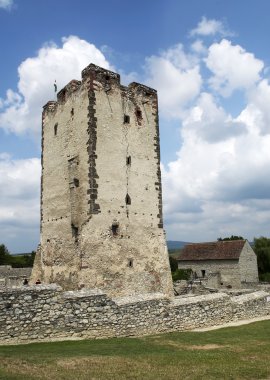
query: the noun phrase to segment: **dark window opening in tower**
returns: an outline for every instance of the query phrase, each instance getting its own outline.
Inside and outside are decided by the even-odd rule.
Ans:
[[[71,224],[72,233],[72,237],[76,238],[75,239],[76,242],[78,239],[79,232],[79,228],[73,224]]]
[[[128,267],[132,268],[133,266],[133,259],[128,259]]]
[[[111,228],[111,229],[113,236],[117,236],[119,231],[119,224],[117,222],[113,222]]]
[[[74,116],[74,108],[72,108],[71,111],[71,116]]]
[[[131,199],[129,195],[130,194],[127,194],[125,199],[126,203],[126,205],[131,205]]]
[[[79,179],[75,178],[73,179],[74,185],[75,187],[79,187]]]
[[[58,129],[58,124],[57,122],[54,126],[54,134],[56,137]]]
[[[136,115],[137,119],[142,119],[142,114],[141,110],[137,109],[136,110]]]
[[[130,122],[130,116],[128,115],[124,115],[124,123],[129,124]]]
[[[131,156],[128,156],[126,159],[126,163],[127,165],[131,165]]]

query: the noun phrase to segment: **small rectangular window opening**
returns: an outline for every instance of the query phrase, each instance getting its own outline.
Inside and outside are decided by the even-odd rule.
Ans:
[[[72,108],[71,111],[71,116],[74,116],[74,108]]]
[[[57,134],[58,124],[57,122],[54,126],[54,134],[56,137]]]
[[[133,259],[128,259],[128,267],[132,268],[133,266]]]
[[[130,123],[130,116],[128,115],[124,115],[124,123]]]
[[[119,231],[119,224],[117,222],[113,222],[111,228],[111,229],[113,236],[117,236]]]
[[[126,159],[126,163],[127,165],[131,165],[131,156],[128,156]]]
[[[78,239],[79,232],[79,228],[73,224],[71,224],[72,233],[72,237],[76,238],[75,239],[76,242]]]
[[[137,109],[136,110],[136,115],[138,119],[141,119],[142,118],[142,114],[141,110]]]
[[[205,277],[205,273],[206,271],[205,270],[201,270],[203,279]]]
[[[75,178],[73,179],[74,185],[75,187],[79,187],[79,179]]]

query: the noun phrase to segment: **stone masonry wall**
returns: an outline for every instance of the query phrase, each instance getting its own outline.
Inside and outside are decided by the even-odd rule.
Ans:
[[[202,277],[202,270],[205,270],[205,277],[209,277],[211,273],[215,273],[220,272],[220,279],[221,287],[231,286],[235,288],[240,288],[241,286],[240,276],[239,269],[238,260],[201,260],[195,261],[186,261],[178,262],[178,269],[192,269],[192,271],[197,273],[197,276]]]
[[[244,283],[258,283],[259,279],[258,274],[257,257],[255,253],[248,242],[249,241],[246,241],[240,256],[239,259],[239,266],[241,282]]]
[[[163,332],[187,330],[193,328],[215,325],[234,320],[254,317],[270,314],[270,305],[268,293],[261,291],[241,296],[231,298],[223,293],[218,293],[195,297],[167,299],[161,293],[112,299],[98,289],[63,292],[61,288],[55,285],[41,285],[0,291],[0,343],[14,343],[28,341],[82,338],[95,338],[154,334]]]

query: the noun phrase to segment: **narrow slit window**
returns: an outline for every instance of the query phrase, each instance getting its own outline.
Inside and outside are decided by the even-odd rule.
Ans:
[[[54,126],[54,134],[56,137],[58,130],[58,124],[57,122]]]
[[[78,239],[79,232],[79,228],[73,224],[71,224],[72,233],[72,237],[76,238],[75,239],[76,242]]]
[[[133,259],[128,259],[128,267],[131,268],[133,267]]]
[[[111,228],[112,234],[113,236],[117,236],[119,231],[119,224],[117,222],[113,222]]]
[[[130,194],[127,194],[125,199],[126,203],[126,205],[131,205],[131,199],[129,195]]]
[[[126,164],[130,166],[131,164],[131,156],[128,156],[126,159]]]
[[[125,114],[124,117],[124,122],[125,124],[129,124],[130,122],[130,116]]]
[[[74,108],[72,108],[71,111],[71,116],[74,116]]]
[[[136,111],[136,115],[138,119],[141,119],[142,118],[142,114],[141,110],[137,109]]]

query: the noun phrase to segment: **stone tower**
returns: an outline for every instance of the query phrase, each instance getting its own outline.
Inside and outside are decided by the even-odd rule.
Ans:
[[[172,295],[172,283],[162,219],[162,202],[157,92],[139,83],[132,83],[127,87],[120,85],[120,75],[91,64],[82,71],[82,81],[73,80],[57,94],[57,101],[50,101],[44,107],[42,117],[42,169],[41,192],[41,243],[38,250],[32,274],[32,282],[38,278],[44,283],[59,283],[64,289],[99,288],[111,296],[124,296],[160,292],[167,295]]]

